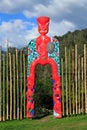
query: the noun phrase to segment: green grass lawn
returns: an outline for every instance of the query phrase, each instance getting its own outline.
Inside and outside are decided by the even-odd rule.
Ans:
[[[87,115],[82,115],[71,117],[67,117],[60,119],[53,118],[55,117],[52,115],[39,119],[30,119],[16,120],[10,121],[0,122],[0,130],[87,130]]]

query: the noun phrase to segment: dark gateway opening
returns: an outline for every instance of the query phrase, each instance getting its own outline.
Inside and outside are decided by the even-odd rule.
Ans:
[[[51,66],[48,64],[44,66],[42,65],[38,65],[36,66],[35,75],[35,91],[34,95],[35,109],[35,116],[33,117],[43,117],[47,115],[52,113],[53,111],[53,97],[52,93],[53,95],[52,90],[52,73]]]

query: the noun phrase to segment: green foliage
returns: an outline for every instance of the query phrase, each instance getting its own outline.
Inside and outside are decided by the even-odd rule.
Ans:
[[[77,44],[78,48],[78,54],[83,55],[83,51],[82,47],[83,49],[83,44],[87,44],[87,29],[83,29],[85,30],[75,30],[74,32],[70,32],[70,31],[65,34],[66,35],[60,36],[55,36],[55,38],[57,38],[59,40],[60,44],[60,57],[64,57],[64,50],[65,46],[68,48],[72,48],[70,49],[74,48],[75,44]]]
[[[34,98],[35,104],[35,116],[42,116],[46,115],[50,113],[50,110],[52,110],[52,86],[51,71],[51,67],[48,65],[44,66],[38,65],[36,69],[36,77],[35,92]]]

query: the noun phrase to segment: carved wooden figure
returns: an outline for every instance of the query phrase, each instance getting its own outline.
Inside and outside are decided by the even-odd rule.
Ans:
[[[28,46],[28,53],[29,51],[28,58],[28,62],[27,79],[27,85],[26,100],[27,98],[26,107],[26,117],[28,118],[32,118],[34,115],[34,101],[33,97],[34,93],[35,75],[35,69],[37,64],[46,65],[46,64],[50,64],[52,68],[52,77],[53,95],[53,112],[55,117],[57,118],[61,118],[62,116],[61,98],[61,93],[60,76],[60,67],[59,50],[59,41],[57,39],[53,38],[52,39],[48,36],[45,34],[47,34],[49,30],[49,26],[50,18],[45,16],[44,16],[37,18],[38,27],[38,31],[40,34],[40,36],[30,42]]]

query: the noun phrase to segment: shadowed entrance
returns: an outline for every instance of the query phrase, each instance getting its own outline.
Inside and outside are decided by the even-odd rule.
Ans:
[[[39,117],[39,118],[47,115],[52,113],[53,109],[53,102],[52,87],[52,72],[51,67],[49,64],[44,66],[40,65],[37,65],[35,73],[35,91],[34,95],[35,109],[35,117]]]

